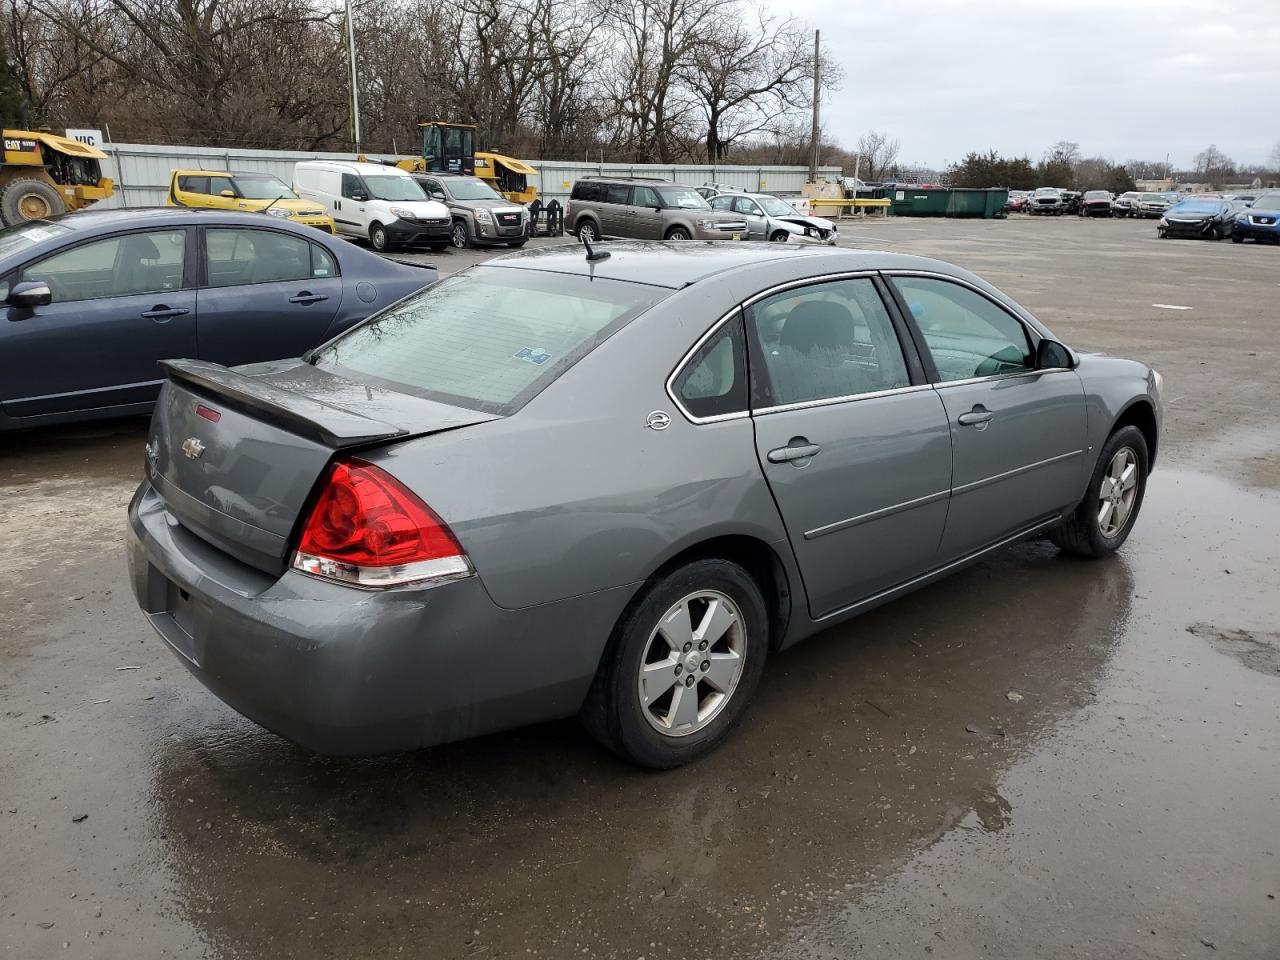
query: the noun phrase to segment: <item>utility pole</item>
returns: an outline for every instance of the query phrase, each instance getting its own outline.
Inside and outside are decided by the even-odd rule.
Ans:
[[[813,85],[813,103],[810,162],[808,178],[810,182],[816,182],[819,150],[820,106],[820,31],[815,29],[814,48]]]
[[[351,126],[355,154],[360,154],[361,141],[360,118],[357,85],[357,69],[353,17],[351,5],[351,0],[345,0],[345,8],[347,21],[348,45],[350,72],[350,93],[352,122]]]

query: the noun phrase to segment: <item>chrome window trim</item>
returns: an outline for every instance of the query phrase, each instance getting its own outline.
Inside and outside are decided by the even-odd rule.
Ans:
[[[872,511],[843,520],[833,522],[804,532],[803,537],[806,541],[816,539],[826,535],[844,530],[862,523],[892,515],[918,506],[922,506],[949,497],[952,491],[947,489]]]
[[[873,278],[880,272],[875,270],[860,270],[841,272],[783,282],[759,292],[734,307],[713,324],[681,358],[665,382],[665,392],[685,419],[696,425],[746,418],[753,415],[749,405],[745,410],[708,417],[696,417],[685,407],[674,388],[674,382],[701,347],[737,314],[762,299],[788,289],[844,279],[865,277]],[[750,384],[748,384],[748,400],[750,400]]]
[[[753,411],[755,416],[763,416],[771,414],[851,402],[875,399],[891,396],[933,390],[935,385],[926,383],[859,394],[805,401],[759,408]]]
[[[1074,373],[1073,368],[1047,368],[1045,369],[1036,369],[1022,370],[1006,373],[948,381],[939,380],[930,385],[940,392],[948,388],[996,381],[1007,380],[1060,373]]]
[[[958,486],[954,486],[951,491],[952,496],[964,494],[996,482],[1013,477],[1032,470],[1084,454],[1084,449],[1079,449],[1020,466],[1004,472]]]

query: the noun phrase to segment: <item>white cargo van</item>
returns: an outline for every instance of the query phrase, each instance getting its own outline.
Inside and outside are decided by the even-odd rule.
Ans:
[[[369,240],[375,250],[382,251],[397,246],[426,245],[435,251],[445,250],[451,240],[451,220],[449,210],[443,203],[430,199],[409,173],[397,167],[373,163],[317,160],[298,162],[295,166],[293,188],[300,197],[323,204],[340,234]]]

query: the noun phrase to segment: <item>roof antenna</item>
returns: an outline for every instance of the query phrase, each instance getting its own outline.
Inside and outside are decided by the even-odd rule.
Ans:
[[[610,258],[611,252],[602,250],[598,252],[593,249],[588,239],[584,235],[581,239],[581,241],[587,252],[586,259],[589,263],[599,262]]]

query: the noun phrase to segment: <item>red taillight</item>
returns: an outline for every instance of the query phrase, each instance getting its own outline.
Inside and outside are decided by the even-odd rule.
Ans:
[[[221,412],[202,404],[198,404],[195,410],[197,415],[211,422],[216,423],[220,421],[221,416]]]
[[[466,555],[442,520],[416,495],[384,470],[368,462],[352,459],[332,464],[324,480],[321,491],[303,530],[293,562],[294,568],[311,574],[363,586],[385,586],[424,580],[447,579],[469,575],[472,571]]]

